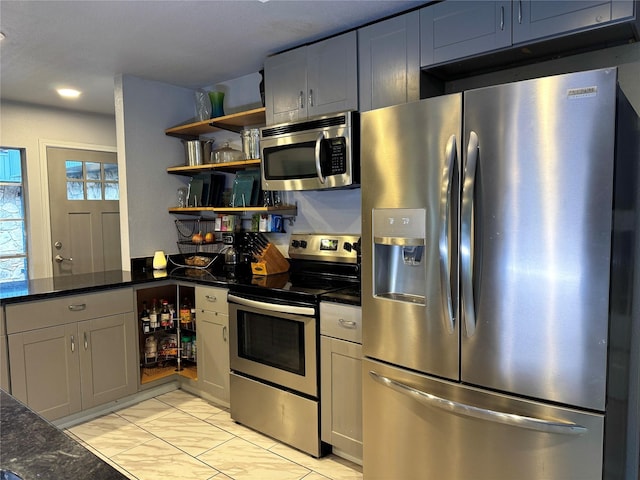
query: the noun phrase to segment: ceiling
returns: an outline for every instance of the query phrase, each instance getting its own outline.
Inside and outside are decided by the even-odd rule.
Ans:
[[[0,0],[0,31],[7,37],[0,42],[0,98],[7,100],[114,115],[113,78],[119,74],[128,74],[150,80],[191,88],[206,87],[259,71],[268,55],[354,28],[378,19],[422,5],[426,1],[351,0],[343,1],[321,0],[199,0],[168,1],[152,0],[107,0],[57,1]],[[84,92],[78,99],[71,101],[60,98],[54,90],[60,87],[71,87]]]

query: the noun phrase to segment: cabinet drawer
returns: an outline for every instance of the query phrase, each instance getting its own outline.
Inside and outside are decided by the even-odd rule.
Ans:
[[[228,314],[227,289],[221,288],[196,286],[195,291],[195,306],[197,310],[204,310],[213,311],[225,314]]]
[[[321,334],[353,342],[362,343],[362,334],[361,307],[329,302],[320,302],[320,328]]]
[[[18,304],[6,305],[7,334],[16,333],[95,318],[133,311],[133,294],[132,289],[107,290],[94,293],[65,296],[53,299],[36,301]]]

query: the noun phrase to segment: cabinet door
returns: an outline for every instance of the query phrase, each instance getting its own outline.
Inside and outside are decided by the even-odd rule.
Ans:
[[[357,44],[357,33],[353,31],[307,46],[307,94],[308,116],[312,116],[358,109]]]
[[[229,386],[230,378],[228,328],[228,315],[217,312],[213,312],[205,310],[198,310],[197,323],[198,335],[197,339],[198,345],[198,381],[203,392],[225,406],[229,406]]]
[[[321,336],[321,439],[330,444],[344,456],[360,464],[362,460],[362,345],[324,336]]]
[[[270,125],[297,120],[307,116],[307,69],[306,65],[307,53],[306,47],[302,47],[270,57],[265,60],[265,73],[264,77],[265,89],[266,124]]]
[[[80,375],[78,358],[80,346],[76,323],[8,335],[8,341],[11,372],[12,394],[17,398],[48,420],[53,420],[81,411]]]
[[[567,1],[531,1],[524,0],[514,4],[513,15],[513,40],[514,44],[556,35],[569,33],[594,27],[612,21],[634,16],[634,2],[617,0],[579,1],[575,0]]]
[[[511,45],[511,13],[512,5],[510,1],[446,1],[420,9],[421,63],[423,67],[494,50]]]
[[[359,94],[359,110],[364,111],[420,100],[420,47],[419,12],[416,11],[362,28],[358,30]]]
[[[82,391],[82,405],[84,409],[88,408],[124,397],[137,392],[137,369],[136,326],[134,314],[130,312],[125,314],[119,314],[78,323],[78,334],[80,357],[80,371]]]

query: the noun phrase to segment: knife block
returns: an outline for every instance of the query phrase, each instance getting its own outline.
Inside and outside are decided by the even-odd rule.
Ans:
[[[289,263],[288,261],[273,244],[269,243],[262,251],[258,257],[256,262],[252,262],[251,266],[253,275],[267,275],[287,272],[289,269]]]

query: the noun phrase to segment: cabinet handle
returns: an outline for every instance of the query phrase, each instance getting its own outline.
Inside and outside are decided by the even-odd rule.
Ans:
[[[75,352],[75,340],[74,335],[71,335],[70,339],[71,341],[71,351],[72,353]]]
[[[81,311],[86,309],[86,304],[82,303],[84,304],[76,304],[68,305],[68,309],[71,311]]]
[[[341,326],[352,329],[357,327],[357,323],[354,321],[349,320],[345,320],[342,318],[341,318],[337,321],[339,322]]]
[[[227,327],[225,326],[223,326],[223,341],[226,342],[227,342]]]
[[[300,91],[299,95],[300,109],[303,109],[304,107],[304,92],[302,91]]]
[[[504,6],[501,6],[501,12],[500,29],[503,30],[504,30]]]
[[[87,333],[85,332],[83,333],[84,347],[85,351],[88,350],[88,342]]]
[[[309,96],[308,103],[310,107],[313,107],[313,91],[311,88],[309,91]]]
[[[205,297],[208,301],[213,302],[217,302],[217,297],[213,295],[206,295]]]
[[[522,1],[520,0],[519,3],[518,21],[520,25],[522,22]]]

